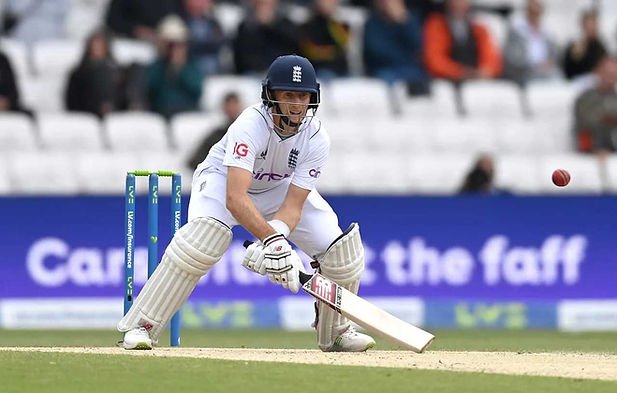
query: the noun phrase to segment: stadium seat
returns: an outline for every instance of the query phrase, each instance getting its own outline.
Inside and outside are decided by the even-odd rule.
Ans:
[[[45,75],[43,76],[34,76],[22,81],[22,101],[24,106],[40,113],[51,112],[59,112],[64,110],[65,104],[65,92],[67,85],[68,75]]]
[[[7,57],[8,57],[16,77],[17,86],[20,92],[23,91],[23,81],[30,77],[32,73],[30,67],[30,62],[28,49],[26,45],[16,40],[6,38],[2,38],[0,41],[0,47]]]
[[[450,117],[459,118],[456,100],[457,94],[452,83],[444,80],[437,79],[431,82],[431,94],[427,99],[419,97],[415,97],[407,98],[403,111],[405,117],[422,117],[428,119],[429,121],[435,117],[435,114],[439,114],[439,117]]]
[[[208,77],[204,81],[204,88],[200,104],[200,107],[208,112],[213,113],[218,112],[222,106],[224,96],[229,93],[234,92],[238,94],[242,106],[245,107],[261,102],[261,81],[257,78],[245,76],[221,75]]]
[[[347,58],[350,70],[350,74],[354,76],[359,76],[364,74],[363,49],[363,42],[364,26],[368,17],[368,10],[364,7],[341,4],[336,15],[339,20],[345,23],[347,23],[350,29],[350,36],[347,51]]]
[[[563,47],[571,40],[578,38],[579,34],[579,19],[580,12],[583,8],[591,6],[592,1],[586,1],[574,2],[580,4],[573,4],[569,7],[563,7],[563,2],[560,0],[544,0],[543,28],[550,34],[552,39],[559,48]],[[606,3],[610,3],[612,0],[602,1],[602,7]],[[574,28],[563,28],[566,26]]]
[[[562,115],[552,119],[548,118],[533,118],[531,122],[532,127],[535,131],[539,138],[538,143],[542,152],[551,153],[565,153],[574,151],[575,142],[574,138],[572,121],[569,115]]]
[[[0,152],[7,153],[17,151],[30,151],[38,149],[38,142],[33,122],[28,116],[20,113],[0,113]]]
[[[600,173],[606,183],[605,191],[606,189],[614,193],[617,193],[617,154],[613,154],[608,157],[604,163],[599,162],[601,172]]]
[[[538,130],[534,127],[530,119],[520,119],[516,120],[499,120],[495,123],[498,142],[499,151],[508,154],[536,152],[542,150],[542,144],[539,145],[538,139],[543,138],[537,134]]]
[[[517,9],[522,9],[525,5],[527,0],[509,0],[508,3]],[[482,3],[483,4],[496,6],[500,5],[504,5],[502,0],[483,0]]]
[[[0,156],[0,196],[5,195],[9,195],[12,191],[11,178],[9,177],[9,173],[7,165],[5,161],[4,157]]]
[[[495,157],[495,165],[494,184],[498,189],[516,194],[532,194],[541,188],[541,182],[548,179],[541,179],[538,160],[534,154],[502,154]]]
[[[363,124],[367,124],[368,144],[365,144],[367,151],[379,151],[390,152],[398,154],[413,154],[417,152],[423,152],[432,149],[430,135],[433,131],[432,126],[424,122],[424,118],[407,118],[403,121],[397,117],[381,116],[383,117],[371,117],[369,121],[363,122]],[[350,126],[353,130],[356,126]]]
[[[218,2],[214,9],[214,14],[217,19],[220,23],[222,28],[225,35],[231,36],[235,35],[238,27],[244,17],[245,12],[243,7],[237,5],[225,3]]]
[[[402,108],[402,114],[405,118],[404,121],[407,121],[407,119],[412,119],[414,120],[428,118],[429,114],[437,112],[436,109],[436,105],[431,96],[423,97],[413,97],[409,98],[404,95],[400,96]]]
[[[544,155],[539,158],[539,173],[541,177],[539,192],[547,193],[590,194],[597,194],[603,192],[605,187],[600,172],[600,168],[596,156],[572,153],[568,154]],[[569,185],[565,187],[557,187],[553,185],[551,179],[553,170],[560,168],[568,170],[571,176],[571,180]]]
[[[458,153],[469,152],[467,153],[495,152],[497,149],[497,131],[488,119],[473,117],[457,119],[447,117],[443,118],[435,116],[429,127],[431,127],[427,135],[430,138],[433,149],[437,151]]]
[[[109,1],[111,0],[70,0],[69,12],[65,24],[65,30],[69,38],[79,40],[86,39],[91,33],[104,24],[104,19]]]
[[[564,81],[552,81],[550,82],[538,82],[530,83],[526,89],[526,93],[532,113],[535,118],[561,119],[565,118],[569,120],[573,115],[574,103],[579,92],[575,86]]]
[[[617,6],[617,2],[608,0],[604,0],[601,5],[601,13],[598,21],[599,25],[600,35],[603,39],[608,51],[613,54],[617,52],[617,39],[615,39],[617,34],[616,27]],[[607,17],[611,15],[613,17]]]
[[[361,121],[371,116],[377,116],[387,114],[392,114],[393,110],[392,101],[394,98],[387,84],[381,80],[372,78],[357,77],[355,78],[345,78],[335,79],[323,88],[329,91],[323,95],[328,99],[327,105],[320,109],[325,111],[329,114],[340,116],[354,116]]]
[[[77,65],[84,49],[84,43],[79,40],[48,40],[35,43],[32,50],[34,71],[38,76],[58,76],[67,75],[72,68]]]
[[[153,45],[143,41],[133,40],[129,39],[115,38],[112,42],[112,52],[113,56],[118,63],[119,64],[125,66],[135,63],[144,65],[153,62],[157,57],[156,49]]]
[[[543,154],[548,153],[567,152],[572,150],[572,137],[566,124],[558,118],[551,122],[549,119],[539,119],[535,118],[528,119],[503,119],[496,122],[499,150],[505,153],[529,153],[534,152]]]
[[[78,164],[76,170],[81,188],[87,193],[110,194],[122,194],[125,189],[125,176],[128,171],[139,170],[171,170],[180,172],[182,176],[183,193],[190,193],[190,189],[193,171],[183,166],[181,159],[172,153],[151,153],[142,151],[137,153],[127,152],[103,152],[78,154],[76,158]],[[136,181],[136,194],[144,195],[148,193],[148,179],[141,178]],[[159,188],[161,195],[169,194],[171,181],[166,178],[159,178]]]
[[[287,4],[280,4],[284,7],[284,11],[287,17],[294,23],[298,25],[301,25],[307,22],[307,21],[311,15],[310,9],[301,5]]]
[[[191,112],[189,113],[182,113],[175,116],[171,119],[170,124],[172,139],[174,145],[179,151],[181,155],[185,158],[195,150],[206,136],[217,127],[225,122],[222,114],[206,114],[202,112]]]
[[[83,152],[75,156],[75,163],[76,176],[83,191],[87,193],[104,194],[115,194],[119,195],[124,193],[125,185],[125,176],[128,171],[142,169],[143,165],[140,157],[136,154],[128,152]],[[147,187],[146,182],[136,182],[136,188],[138,193],[143,194],[147,194]]]
[[[336,152],[354,152],[360,154],[368,150],[372,140],[373,126],[371,122],[366,122],[358,123],[347,117],[318,116],[329,135],[331,143],[331,156]]]
[[[164,118],[157,114],[146,112],[132,111],[134,112],[112,113],[106,116],[103,122],[104,131],[110,148],[116,151],[167,151],[170,146],[167,133],[167,126]]]
[[[431,148],[430,141],[430,135],[432,128],[420,120],[411,118],[401,121],[397,118],[392,118],[384,115],[368,117],[361,122],[356,121],[352,116],[319,117],[330,137],[331,143],[331,154],[355,152],[359,154],[370,154],[382,152],[403,153],[409,154],[415,152],[421,152]]]
[[[26,107],[36,111],[57,111],[63,108],[63,92],[66,75],[52,71],[49,73],[45,72],[39,76],[33,75],[36,70],[36,65],[32,64],[35,60],[30,58],[30,53],[26,45],[18,41],[5,38],[0,39],[0,46],[9,58],[16,76],[16,81],[21,97],[21,103]],[[49,66],[53,69],[54,65]]]
[[[407,166],[408,169],[409,183],[408,191],[412,193],[431,194],[453,194],[457,192],[461,186],[467,173],[470,169],[475,158],[475,155],[469,154],[427,154],[425,155],[412,155]],[[399,173],[405,171],[404,167],[400,167]]]
[[[466,81],[462,86],[462,94],[463,102],[469,116],[489,118],[522,118],[521,91],[514,83],[506,81],[488,80]]]
[[[183,157],[175,153],[159,154],[148,152],[140,152],[139,154],[140,160],[142,164],[142,168],[152,171],[161,170],[168,170],[180,173],[182,177],[182,189],[184,194],[190,193],[193,174],[194,170],[188,167]],[[171,189],[171,181],[167,178],[159,180],[159,187],[162,194],[169,194]]]
[[[99,119],[92,114],[72,112],[61,114],[42,114],[38,116],[38,123],[40,136],[43,148],[49,150],[76,151],[89,151],[93,152],[103,150],[104,146]]]
[[[346,187],[341,178],[342,174],[340,173],[339,168],[346,163],[343,163],[341,154],[333,154],[331,153],[325,166],[322,170],[316,188],[321,194],[332,195],[345,193]]]
[[[474,19],[479,23],[485,26],[488,30],[494,44],[499,48],[503,48],[504,44],[506,40],[508,26],[506,21],[500,16],[496,14],[486,13],[479,13],[474,14]]]
[[[14,193],[23,194],[68,194],[73,195],[80,192],[80,188],[78,179],[75,173],[75,159],[66,153],[54,152],[16,152],[8,155],[7,163]]]
[[[393,194],[405,194],[410,192],[413,187],[406,169],[409,156],[404,154],[392,154],[388,152],[368,152],[364,154],[340,153],[330,157],[331,162],[327,166],[327,172],[337,171],[336,173],[324,176],[336,176],[340,183],[339,193],[354,194],[372,194],[376,195]]]

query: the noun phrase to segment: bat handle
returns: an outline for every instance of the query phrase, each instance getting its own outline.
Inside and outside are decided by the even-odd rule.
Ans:
[[[299,279],[301,284],[303,285],[307,282],[312,278],[312,275],[304,273],[305,272],[299,271]],[[243,242],[243,247],[246,248],[250,246],[254,242],[247,240]]]
[[[305,272],[299,271],[299,279],[301,284],[303,285],[307,282],[312,278],[312,275],[304,273]]]

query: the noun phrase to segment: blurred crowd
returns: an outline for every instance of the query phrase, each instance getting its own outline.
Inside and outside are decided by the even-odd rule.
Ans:
[[[272,60],[280,54],[299,53],[312,61],[322,82],[352,75],[349,52],[352,31],[349,25],[338,17],[341,1],[337,0],[241,0],[228,2],[244,7],[246,11],[235,32],[226,34],[214,11],[218,0],[109,0],[104,19],[105,25],[93,32],[85,42],[81,59],[67,78],[64,101],[66,110],[88,112],[101,116],[113,111],[128,110],[151,110],[168,118],[181,112],[198,110],[205,79],[217,74],[234,74],[261,77]],[[617,62],[608,48],[614,47],[603,41],[598,31],[599,10],[593,7],[582,10],[579,20],[564,28],[572,29],[578,22],[579,36],[564,47],[557,45],[543,23],[544,5],[542,0],[527,0],[524,14],[515,14],[509,1],[485,5],[468,0],[357,0],[348,0],[343,5],[366,8],[368,14],[360,38],[364,76],[382,79],[389,84],[404,84],[409,98],[431,94],[431,81],[435,79],[449,80],[457,87],[472,79],[498,79],[511,81],[522,89],[532,80],[568,79],[584,86],[573,110],[575,117],[574,134],[578,150],[584,152],[613,152],[617,150]],[[31,45],[40,40],[60,38],[70,2],[66,0],[5,0],[2,22],[2,35]],[[120,66],[115,60],[110,49],[111,41],[118,37],[146,41],[156,46],[159,55],[152,64]],[[31,109],[23,107],[9,58],[0,51],[0,110],[32,113]],[[488,27],[474,17],[484,13],[498,16],[507,28],[507,37],[500,46]],[[305,8],[309,15],[301,25],[293,21],[286,10],[289,5]],[[225,106],[238,98],[232,95],[225,98]]]

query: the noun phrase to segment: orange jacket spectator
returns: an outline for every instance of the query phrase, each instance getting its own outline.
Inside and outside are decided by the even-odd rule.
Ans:
[[[451,58],[453,40],[445,15],[436,13],[429,16],[424,26],[424,62],[430,74],[435,77],[457,80],[468,78],[470,66],[458,62]],[[472,22],[471,31],[477,50],[477,70],[483,77],[496,77],[501,74],[502,66],[501,54],[498,49],[493,43],[488,30],[482,25]]]

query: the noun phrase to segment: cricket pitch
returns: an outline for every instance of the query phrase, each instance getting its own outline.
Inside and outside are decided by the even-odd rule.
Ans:
[[[562,377],[566,378],[617,381],[617,355],[597,353],[540,353],[518,352],[479,352],[431,351],[421,354],[403,351],[369,351],[365,353],[326,353],[316,350],[227,348],[160,348],[150,351],[129,351],[119,348],[98,347],[94,348],[82,347],[0,347],[0,351],[39,352],[46,352],[156,357],[178,357],[229,360],[252,362],[256,361],[313,364],[402,368],[518,375]]]

